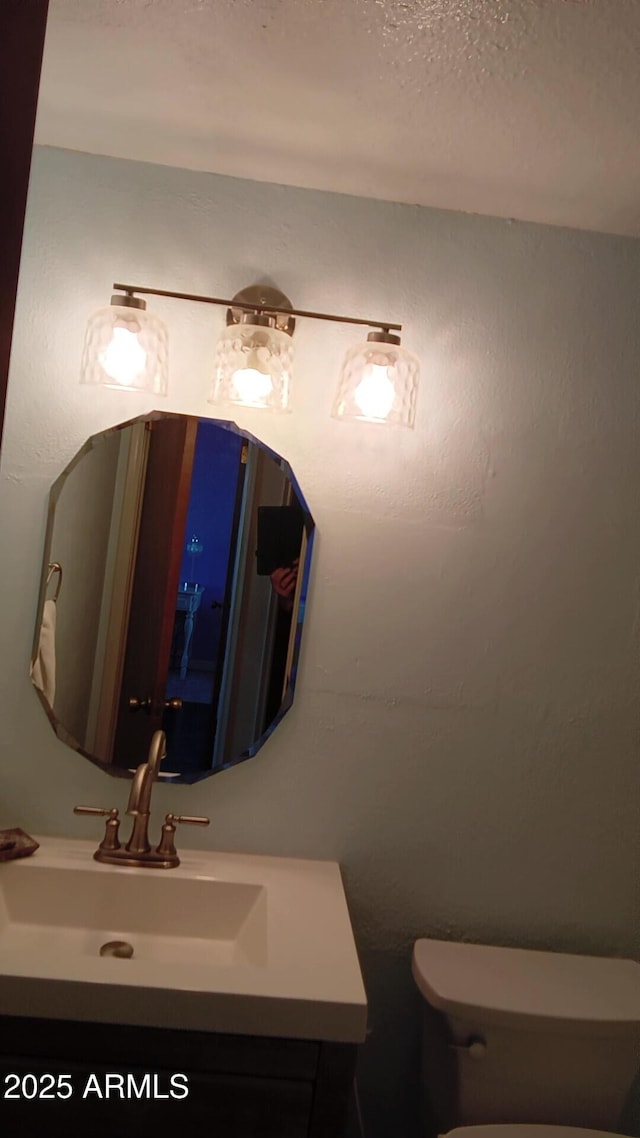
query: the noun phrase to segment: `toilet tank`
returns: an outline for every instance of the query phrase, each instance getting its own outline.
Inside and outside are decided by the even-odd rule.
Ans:
[[[640,1064],[640,964],[629,960],[609,959],[422,939],[414,945],[413,976],[423,997],[422,1080],[429,1121],[443,1131],[462,1124],[516,1122],[566,1125],[615,1131],[629,1089]]]

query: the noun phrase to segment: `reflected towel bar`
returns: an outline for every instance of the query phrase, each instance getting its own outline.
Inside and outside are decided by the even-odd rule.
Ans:
[[[46,586],[47,588],[55,575],[58,574],[58,579],[55,593],[52,599],[57,602],[60,594],[62,583],[62,568],[59,562],[54,562],[48,564],[48,573],[46,581]]]

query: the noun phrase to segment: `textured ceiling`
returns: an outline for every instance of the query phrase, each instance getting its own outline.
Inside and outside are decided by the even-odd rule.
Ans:
[[[51,0],[36,140],[42,144],[352,194],[640,236],[640,0],[101,0]]]

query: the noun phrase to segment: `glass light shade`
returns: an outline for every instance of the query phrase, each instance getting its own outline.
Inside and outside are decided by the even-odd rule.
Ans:
[[[351,349],[345,357],[332,410],[332,416],[339,419],[364,421],[414,427],[415,409],[419,373],[419,360],[399,344],[368,340]]]
[[[166,327],[162,321],[142,308],[113,304],[100,309],[91,316],[87,325],[81,369],[81,383],[97,384],[120,390],[137,390],[165,396],[168,385],[168,336]]]
[[[294,349],[291,336],[273,327],[245,322],[227,326],[219,338],[214,368],[214,377],[209,401],[218,404],[231,404],[282,411],[289,409]]]

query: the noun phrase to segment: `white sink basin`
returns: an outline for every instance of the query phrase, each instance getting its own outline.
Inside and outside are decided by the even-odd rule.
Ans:
[[[29,858],[0,863],[0,1014],[22,1015],[355,1042],[365,1038],[366,1000],[337,863],[181,850],[181,866],[167,871],[108,866],[92,861],[93,843],[42,837],[39,850]],[[134,953],[127,960],[99,954],[101,946],[110,941],[125,941]]]
[[[98,956],[105,942],[121,939],[130,943],[135,959],[161,961],[174,965],[196,964],[230,966],[245,961],[266,966],[266,893],[265,886],[200,877],[195,879],[159,878],[161,874],[104,873],[94,861],[81,866],[43,864],[39,861],[29,865],[29,872],[5,872],[0,879],[0,949],[29,953],[45,951],[50,954]]]

